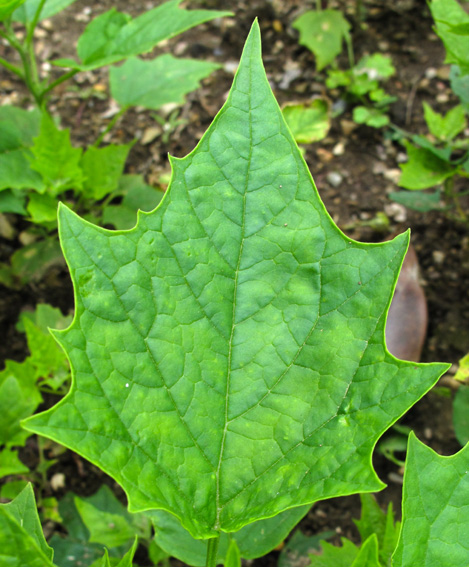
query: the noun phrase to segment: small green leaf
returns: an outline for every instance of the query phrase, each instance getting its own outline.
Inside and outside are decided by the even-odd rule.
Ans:
[[[393,556],[393,567],[439,567],[447,564],[453,567],[466,567],[469,563],[469,553],[467,536],[469,524],[469,444],[452,457],[440,456],[422,443],[411,433],[409,437],[409,444],[404,477],[402,527],[398,546]]]
[[[0,0],[0,21],[2,21],[9,17],[21,4],[25,2],[25,0]]]
[[[376,534],[372,534],[361,546],[357,555],[355,559],[351,565],[351,567],[381,567],[378,556],[378,540]]]
[[[307,555],[312,552],[320,551],[321,546],[321,542],[328,538],[332,537],[337,534],[334,531],[324,532],[311,536],[305,536],[298,528],[283,548],[279,557],[278,563],[278,567],[296,567],[300,564],[302,564],[301,560],[302,558],[307,559]]]
[[[0,192],[0,212],[5,213],[14,213],[22,215],[26,215],[27,211],[25,207],[26,195],[19,190],[15,189],[6,189]],[[0,159],[1,162],[1,156]]]
[[[457,26],[464,25],[469,23],[469,15],[457,0],[432,0],[429,5],[431,12],[436,24],[436,32],[442,40],[446,49],[446,63],[457,63],[461,68],[463,75],[469,73],[469,34],[460,35],[452,30],[453,26]]]
[[[23,445],[30,434],[21,427],[20,422],[23,418],[31,416],[42,400],[41,396],[36,386],[33,366],[28,363],[20,363],[7,359],[5,369],[0,372],[0,446],[4,445],[8,447]]]
[[[28,481],[24,480],[17,480],[15,481],[11,481],[7,482],[1,486],[0,491],[0,497],[6,500],[13,500],[29,485]]]
[[[462,131],[466,127],[465,110],[462,105],[458,105],[450,110],[444,116],[439,113],[434,111],[426,102],[423,102],[425,120],[430,132],[437,138],[443,141],[450,141]]]
[[[455,380],[465,381],[465,380],[469,379],[469,353],[459,360],[459,366],[457,371],[454,377]]]
[[[373,54],[362,57],[353,70],[354,74],[359,75],[365,74],[369,80],[381,80],[389,78],[395,74],[395,67],[393,66],[392,59],[388,56],[378,53]]]
[[[247,41],[231,92],[225,104],[194,151],[183,159],[171,159],[173,173],[169,190],[154,212],[140,214],[137,226],[129,231],[109,231],[89,224],[62,205],[59,215],[59,230],[75,288],[76,310],[74,321],[67,331],[53,333],[70,358],[73,369],[72,390],[54,408],[30,418],[22,424],[77,451],[115,478],[127,491],[130,511],[162,509],[174,514],[194,538],[203,539],[236,531],[253,522],[327,497],[380,490],[383,486],[371,465],[371,455],[380,436],[434,384],[448,365],[399,361],[387,352],[384,339],[386,316],[409,238],[407,233],[382,244],[362,244],[345,237],[328,216],[271,90],[262,65],[259,27],[256,21]]]
[[[456,437],[463,448],[469,440],[469,386],[465,385],[461,385],[455,395],[453,402],[453,424]]]
[[[0,182],[0,191],[4,189],[33,189],[42,192],[46,189],[39,174],[31,169],[29,161],[30,152],[28,148],[33,144],[33,137],[38,135],[41,115],[38,110],[28,111],[13,106],[0,106],[0,169],[1,173]]]
[[[66,537],[55,533],[49,541],[50,546],[54,549],[54,558],[56,563],[61,567],[75,567],[81,563],[85,565],[103,556],[103,545],[89,542],[89,532],[83,523],[74,503],[74,494],[68,493],[59,501],[58,510],[67,533]]]
[[[399,183],[399,186],[412,190],[416,190],[428,188],[443,183],[445,179],[453,176],[456,172],[456,168],[450,164],[440,159],[433,153],[426,149],[422,148],[417,148],[407,141],[403,141],[408,153],[408,162],[400,166],[402,171]]]
[[[47,272],[52,267],[64,265],[63,257],[59,243],[56,238],[49,236],[47,239],[38,241],[19,249],[15,251],[11,258],[11,269],[14,276],[18,279],[21,284],[34,282],[40,280]]]
[[[451,88],[455,94],[459,97],[462,105],[467,112],[469,112],[469,74],[462,76],[460,67],[452,64],[449,77],[450,79]]]
[[[289,103],[284,106],[282,110],[283,116],[289,127],[297,143],[311,143],[325,138],[330,128],[330,117],[329,106],[326,100],[322,99],[315,99],[308,103]]]
[[[358,106],[353,109],[353,119],[356,123],[361,124],[365,124],[371,127],[377,128],[381,128],[389,124],[390,120],[388,115],[380,109],[376,108],[369,108],[362,106]]]
[[[421,191],[416,192],[412,191],[405,191],[393,192],[388,195],[389,199],[395,202],[402,204],[410,209],[425,213],[434,210],[442,210],[443,206],[441,202],[441,191],[437,189],[436,191],[430,193]]]
[[[56,198],[47,194],[31,193],[29,196],[29,200],[27,206],[27,212],[29,213],[31,222],[45,225],[50,230],[56,226],[57,220],[57,214],[58,202]]]
[[[24,490],[11,502],[7,504],[0,504],[0,558],[3,564],[9,567],[55,567],[53,563],[53,551],[47,544],[43,534],[37,511],[32,485],[28,484]]]
[[[153,9],[146,12],[134,19],[127,14],[119,12],[114,8],[95,18],[87,27],[78,42],[77,50],[81,63],[77,63],[70,60],[56,60],[55,64],[83,70],[92,69],[113,63],[129,57],[151,51],[160,42],[175,36],[186,30],[213,19],[231,15],[229,11],[197,10],[178,9],[181,0],[170,0]]]
[[[34,138],[34,144],[31,149],[33,156],[29,167],[41,174],[48,192],[52,196],[56,196],[68,189],[80,189],[83,181],[83,173],[80,167],[82,149],[72,147],[70,140],[70,129],[59,130],[55,125],[51,117],[45,111],[42,116],[40,131],[38,136]]]
[[[390,565],[391,557],[395,549],[398,539],[400,531],[400,522],[394,523],[394,516],[391,502],[385,514],[381,509],[373,495],[369,494],[360,494],[362,515],[360,520],[354,520],[360,533],[360,535],[363,543],[375,533],[377,537],[379,561],[385,566]]]
[[[99,200],[108,194],[116,190],[123,172],[131,144],[125,145],[115,145],[111,144],[103,148],[98,148],[91,146],[87,149],[82,158],[80,164],[84,176],[83,191],[83,195],[89,199]]]
[[[310,555],[310,567],[351,567],[357,557],[360,549],[354,545],[351,541],[345,538],[341,538],[342,547],[332,545],[325,541],[321,541],[321,551]]]
[[[116,197],[122,196],[122,202],[117,205],[107,205],[104,209],[102,217],[103,224],[110,224],[119,229],[129,229],[135,226],[137,219],[137,211],[140,210],[147,212],[151,211],[156,207],[163,197],[164,193],[162,190],[147,185],[141,175],[125,175],[120,178],[118,190],[116,192]]]
[[[349,39],[349,35],[350,25],[341,12],[337,10],[323,10],[319,12],[312,10],[306,12],[294,21],[292,26],[300,32],[300,36],[299,43],[307,47],[316,56],[317,62],[317,70],[321,70],[332,62],[342,52],[342,42]]]
[[[146,108],[155,110],[168,103],[184,104],[184,98],[186,94],[198,88],[201,80],[207,77],[215,70],[220,68],[220,64],[189,59],[177,59],[170,54],[166,54],[149,61],[133,57],[129,58],[119,67],[113,66],[110,70],[110,85],[112,97],[123,107],[132,106],[142,106]]]
[[[17,9],[13,15],[13,20],[27,24],[32,22],[41,0],[27,0],[24,4]],[[49,18],[53,16],[75,2],[77,0],[46,0],[40,14],[39,21]]]
[[[225,558],[224,565],[226,567],[241,567],[241,557],[239,549],[236,542],[233,538],[230,542],[227,553]]]
[[[0,451],[0,479],[8,475],[12,475],[25,474],[29,473],[29,468],[24,465],[19,459],[17,450],[7,448]]]
[[[103,485],[96,494],[91,497],[85,498],[75,497],[75,505],[82,520],[89,532],[89,541],[103,544],[110,548],[117,547],[129,544],[137,536],[149,535],[149,521],[145,516],[130,514],[118,500],[107,486]]]

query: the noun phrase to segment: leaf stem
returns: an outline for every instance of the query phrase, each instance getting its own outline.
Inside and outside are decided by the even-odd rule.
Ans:
[[[40,0],[40,1],[33,18],[27,29],[27,34],[25,44],[29,47],[32,42],[35,28],[36,28],[38,22],[46,0]]]
[[[22,69],[10,63],[4,59],[0,57],[0,65],[1,65],[24,80],[24,75]]]
[[[207,552],[206,567],[216,567],[217,563],[217,555],[219,544],[219,533],[217,536],[208,540],[207,545]]]
[[[78,69],[72,69],[59,77],[51,83],[46,87],[45,88],[42,94],[42,96],[46,95],[48,93],[52,90],[57,86],[63,82],[74,76],[77,72],[78,74]]]
[[[120,111],[116,113],[112,119],[110,121],[107,126],[97,139],[92,145],[92,147],[99,147],[107,133],[111,130],[120,118],[128,109],[128,107],[123,107]]]

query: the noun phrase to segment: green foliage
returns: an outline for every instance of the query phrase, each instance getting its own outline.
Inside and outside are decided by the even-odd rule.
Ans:
[[[279,110],[262,67],[258,25],[253,26],[229,98],[196,149],[184,159],[172,159],[173,175],[170,190],[154,213],[141,214],[136,228],[126,232],[100,230],[61,206],[59,228],[76,293],[76,315],[69,330],[54,333],[71,360],[74,376],[71,391],[57,406],[22,423],[30,431],[43,434],[82,454],[116,479],[127,492],[131,511],[158,509],[170,511],[194,537],[203,539],[238,530],[250,523],[326,497],[380,489],[382,485],[371,466],[371,454],[380,435],[434,384],[447,365],[398,362],[384,347],[385,316],[408,241],[407,234],[382,244],[364,245],[343,236],[326,213],[305,164]]]
[[[216,18],[231,15],[229,11],[195,10],[178,9],[181,0],[170,0],[153,9],[146,12],[134,19],[127,14],[119,12],[114,8],[95,18],[86,28],[78,42],[77,51],[80,63],[67,59],[56,60],[54,64],[81,70],[90,70],[117,62],[130,57],[151,51],[158,43],[175,36],[193,27]]]
[[[316,57],[317,67],[318,71],[322,69],[333,62],[337,56],[341,53],[343,40],[350,42],[350,34],[349,36],[350,25],[339,10],[324,10],[318,11],[312,10],[306,12],[296,19],[292,24],[300,33],[300,37],[299,42],[313,52]]]
[[[288,510],[276,516],[250,524],[232,534],[221,533],[218,551],[218,561],[222,563],[228,551],[231,541],[235,541],[242,558],[247,559],[253,559],[263,556],[279,545],[288,535],[293,528],[305,515],[309,509],[309,505]],[[184,529],[176,517],[166,512],[159,510],[145,513],[151,518],[155,531],[155,541],[161,549],[165,551],[168,556],[172,556],[190,565],[197,567],[203,567],[205,563],[207,547],[206,541],[194,539],[188,531]]]
[[[316,57],[318,71],[332,63],[334,68],[327,70],[326,86],[330,89],[343,89],[348,100],[354,104],[362,103],[353,109],[353,120],[358,123],[377,128],[385,127],[390,121],[388,116],[389,104],[395,100],[380,87],[380,82],[389,78],[396,72],[390,57],[378,53],[362,57],[358,63],[354,64],[352,41],[349,32],[350,26],[340,11],[334,10],[313,10],[305,13],[294,21],[293,26],[300,31],[300,43],[312,51]],[[346,70],[338,70],[335,60],[342,50],[342,42],[345,38],[348,50],[350,69]],[[295,125],[301,115],[296,110]],[[311,120],[305,116],[305,122]]]
[[[301,564],[302,559],[307,557],[308,553],[320,551],[321,546],[321,542],[335,535],[335,532],[330,531],[321,533],[313,536],[305,536],[298,528],[282,549],[278,562],[278,567],[294,567]]]
[[[393,567],[412,567],[416,565],[424,567],[436,567],[442,565],[451,565],[451,567],[466,567],[469,560],[469,551],[467,545],[467,528],[469,521],[469,444],[454,456],[447,457],[440,456],[420,442],[412,432],[409,438],[409,444],[404,478],[402,524],[398,546],[393,556]]]
[[[3,565],[10,567],[54,567],[53,560],[53,551],[48,545],[43,534],[36,507],[32,485],[28,484],[20,494],[10,504],[0,504],[0,559]]]
[[[297,143],[306,144],[315,142],[325,138],[330,128],[330,109],[327,100],[319,98],[307,103],[287,103],[282,109],[283,116],[294,138]]]
[[[25,0],[0,0],[0,21],[4,20],[10,16]]]
[[[0,6],[0,31],[2,36],[19,55],[20,66],[0,58],[1,64],[24,81],[39,109],[30,112],[10,106],[0,107],[0,211],[23,215],[39,229],[36,233],[42,238],[56,229],[56,212],[58,200],[71,199],[70,203],[94,222],[102,222],[104,204],[113,200],[118,225],[129,224],[131,206],[116,214],[117,200],[122,194],[121,179],[128,154],[133,144],[100,146],[105,135],[129,107],[137,105],[156,110],[166,103],[182,104],[186,94],[199,86],[199,82],[220,66],[213,63],[188,59],[175,59],[170,53],[145,62],[134,56],[150,51],[159,43],[199,24],[231,13],[208,10],[187,10],[179,8],[180,0],[171,0],[134,18],[113,8],[91,21],[78,41],[77,49],[80,62],[60,60],[55,62],[72,68],[55,80],[40,80],[34,46],[34,30],[40,20],[54,16],[75,0],[27,0],[23,3],[9,1]],[[89,70],[123,61],[123,65],[110,68],[111,94],[123,107],[94,144],[85,149],[72,146],[69,129],[61,129],[45,109],[50,90],[83,69]],[[23,258],[19,256],[8,265],[0,265],[0,282],[15,287],[23,281]],[[33,256],[57,260],[53,244],[44,244],[49,254],[44,254],[36,242],[31,252]],[[11,20],[22,23],[26,28],[24,32],[12,27]],[[40,273],[40,268],[25,269],[31,275]],[[106,202],[95,205],[106,197]]]
[[[463,448],[469,441],[469,386],[465,385],[461,385],[455,395],[453,402],[453,423],[456,437]]]
[[[183,103],[186,94],[198,88],[201,80],[205,78],[221,66],[214,63],[188,59],[177,59],[170,54],[166,54],[149,61],[132,57],[120,66],[113,66],[110,70],[110,81],[111,95],[122,107],[139,106],[150,109],[157,109],[168,103]]]
[[[436,25],[436,32],[444,43],[446,50],[446,62],[457,64],[464,75],[469,73],[469,15],[457,0],[432,0],[429,4],[430,9]]]

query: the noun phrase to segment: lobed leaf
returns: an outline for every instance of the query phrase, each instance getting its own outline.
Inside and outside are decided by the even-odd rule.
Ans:
[[[155,212],[140,214],[135,228],[129,231],[109,231],[93,226],[62,206],[59,215],[60,236],[75,288],[76,313],[69,330],[53,333],[68,354],[74,371],[70,393],[53,408],[23,422],[28,430],[50,437],[86,457],[118,481],[127,493],[131,511],[162,509],[176,515],[193,537],[204,539],[222,532],[235,532],[250,523],[320,499],[383,488],[370,462],[377,438],[432,386],[448,365],[411,363],[397,360],[385,348],[384,334],[387,310],[409,240],[406,234],[383,244],[360,244],[343,235],[326,212],[306,166],[277,105],[262,67],[259,27],[256,22],[249,37],[228,99],[195,150],[184,159],[174,159],[171,186]]]
[[[77,52],[80,59],[80,63],[67,59],[61,59],[54,62],[55,64],[82,70],[89,70],[114,63],[123,59],[151,51],[158,43],[175,36],[193,27],[213,19],[231,15],[229,11],[199,10],[187,10],[177,8],[182,0],[170,0],[153,9],[148,11],[133,19],[127,14],[118,11],[114,8],[95,18],[86,28],[78,42]]]
[[[430,132],[437,138],[446,141],[452,140],[456,136],[466,127],[465,110],[462,105],[457,105],[447,112],[444,116],[439,113],[434,111],[426,102],[423,103],[425,120]]]
[[[123,172],[128,155],[131,148],[131,144],[123,145],[117,145],[111,144],[103,148],[98,148],[90,146],[82,156],[80,164],[84,176],[83,189],[83,196],[96,200],[102,199],[106,195],[116,190]]]
[[[409,437],[409,443],[404,477],[402,527],[397,548],[393,556],[392,567],[439,567],[444,564],[453,567],[466,567],[469,563],[469,542],[467,537],[469,522],[469,444],[456,454],[450,457],[440,456],[422,443],[411,433]]]
[[[141,106],[155,110],[168,103],[183,103],[185,95],[199,87],[200,81],[210,75],[215,70],[221,66],[211,62],[175,58],[170,54],[165,54],[150,61],[142,60],[135,57],[128,58],[120,67],[113,66],[110,70],[110,87],[112,96],[122,107],[133,106]]]
[[[312,143],[320,140],[326,137],[331,125],[329,104],[326,99],[315,99],[308,103],[287,103],[282,109],[283,116],[291,131],[296,142],[299,143]]]

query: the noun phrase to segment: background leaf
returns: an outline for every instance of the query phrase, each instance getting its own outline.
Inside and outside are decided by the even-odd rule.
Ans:
[[[286,511],[272,518],[255,522],[244,527],[233,535],[221,534],[218,555],[219,562],[223,562],[230,543],[230,537],[236,541],[241,553],[241,557],[247,559],[254,559],[263,556],[279,545],[288,535],[293,528],[308,512],[310,506],[304,506]],[[205,541],[194,539],[187,530],[183,528],[176,517],[164,511],[150,511],[145,513],[152,519],[155,530],[155,541],[167,554],[196,567],[205,567],[207,545]]]
[[[26,2],[15,11],[13,15],[13,20],[27,24],[33,21],[34,16],[40,3],[40,0],[26,0]],[[46,1],[40,15],[39,21],[49,18],[53,16],[75,2],[77,0],[46,0]]]
[[[469,522],[469,444],[452,457],[442,457],[420,442],[412,432],[409,437],[409,441],[404,478],[402,525],[398,546],[393,556],[393,567],[434,567],[442,565],[451,565],[451,567],[467,567],[469,560],[469,549],[467,543],[467,537]]]
[[[330,116],[329,105],[325,99],[315,99],[308,103],[287,103],[282,109],[283,116],[289,127],[297,143],[311,143],[323,139],[327,134],[330,128]]]
[[[221,66],[216,63],[186,59],[178,59],[169,54],[165,54],[148,61],[134,57],[128,58],[122,65],[110,67],[110,87],[112,96],[122,107],[133,106],[142,106],[149,109],[157,109],[168,103],[183,103],[186,94],[198,88],[201,81]]]
[[[4,20],[12,14],[25,0],[0,0],[0,21]]]
[[[28,148],[33,145],[33,139],[39,132],[41,113],[37,110],[27,111],[14,106],[0,106],[0,170],[2,174],[0,178],[0,191],[4,189],[34,189],[40,192],[45,190],[44,184],[39,174],[31,169],[29,160],[30,152]]]
[[[70,140],[70,129],[59,130],[49,115],[45,111],[42,115],[40,130],[38,136],[34,138],[34,143],[31,149],[33,156],[29,167],[41,174],[48,193],[53,197],[68,189],[80,189],[83,181],[83,174],[80,164],[82,149],[72,147]]]
[[[55,64],[72,67],[83,70],[92,69],[113,63],[129,57],[151,51],[160,42],[175,36],[186,30],[213,19],[231,15],[232,12],[207,10],[187,10],[177,8],[182,0],[170,0],[153,9],[148,11],[133,19],[127,14],[119,12],[114,8],[93,19],[79,39],[77,47],[77,53],[82,63],[77,63],[71,60],[56,60]]]
[[[312,10],[306,12],[294,21],[292,26],[300,32],[299,43],[305,46],[315,54],[316,58],[316,65],[318,71],[330,64],[342,52],[342,43],[344,39],[349,39],[349,35],[350,25],[339,10],[321,10],[320,12]]]
[[[154,209],[162,199],[164,192],[157,188],[147,185],[141,175],[123,175],[119,181],[119,185],[116,191],[116,197],[122,197],[122,202],[119,204],[111,204],[106,206],[103,211],[102,220],[103,224],[110,224],[119,229],[129,229],[135,226],[137,219],[137,210],[148,212]]]
[[[423,148],[417,148],[407,141],[403,141],[408,153],[408,162],[401,165],[402,174],[399,181],[399,186],[412,190],[416,190],[428,188],[443,183],[444,180],[452,176],[456,173],[456,168],[449,163],[439,158],[432,152]]]
[[[465,385],[461,385],[455,395],[453,403],[453,424],[456,437],[461,445],[464,447],[469,440],[469,386]]]
[[[456,26],[469,23],[469,16],[461,5],[457,0],[432,0],[429,4],[430,9],[436,25],[436,32],[444,43],[446,50],[446,63],[455,63],[459,65],[463,74],[469,73],[469,34],[461,35],[452,31],[452,26]]]
[[[103,148],[88,147],[81,160],[80,165],[84,176],[83,189],[83,195],[89,198],[96,200],[102,199],[106,195],[116,190],[123,172],[131,144],[123,145],[115,145],[111,144]]]
[[[384,340],[386,314],[408,242],[407,233],[383,244],[359,244],[343,235],[325,212],[305,163],[277,106],[262,66],[258,23],[253,24],[229,98],[195,150],[184,159],[172,159],[173,173],[170,189],[156,210],[139,216],[139,224],[129,232],[106,231],[84,221],[65,207],[60,208],[59,230],[75,288],[77,313],[69,330],[54,334],[68,353],[74,371],[71,391],[57,406],[24,422],[28,430],[41,433],[77,451],[115,478],[128,493],[130,511],[163,509],[175,514],[194,538],[206,539],[220,531],[233,532],[254,521],[271,517],[287,509],[333,496],[378,490],[383,487],[371,465],[371,453],[381,434],[433,385],[448,365],[399,362],[386,351]]]

